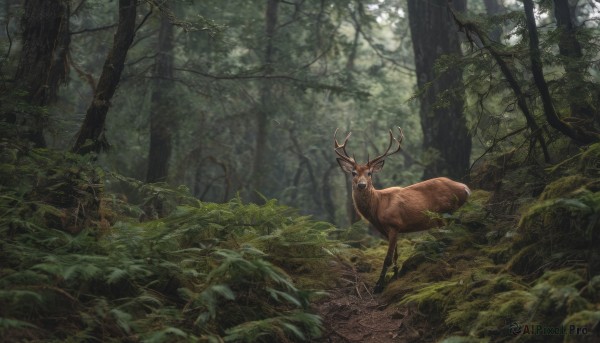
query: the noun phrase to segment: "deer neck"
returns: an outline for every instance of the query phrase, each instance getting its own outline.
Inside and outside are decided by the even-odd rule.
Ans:
[[[375,224],[378,205],[379,201],[379,197],[376,190],[372,187],[370,187],[364,190],[353,190],[353,193],[352,193],[354,205],[359,214],[373,224]]]

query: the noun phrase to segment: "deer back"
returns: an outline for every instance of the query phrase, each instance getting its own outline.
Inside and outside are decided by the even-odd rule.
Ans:
[[[465,203],[470,193],[469,188],[463,184],[443,177],[420,182],[404,188],[394,187],[376,191],[379,203],[376,210],[379,224],[383,226],[390,226],[400,232],[411,232],[425,230],[441,224],[432,213],[450,213],[457,209]]]

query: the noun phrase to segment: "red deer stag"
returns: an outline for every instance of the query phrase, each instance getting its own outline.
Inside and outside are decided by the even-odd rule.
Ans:
[[[361,216],[368,220],[389,242],[387,253],[379,279],[374,289],[375,294],[381,292],[384,287],[385,277],[389,266],[393,263],[394,277],[397,277],[398,270],[397,263],[397,237],[399,233],[422,231],[441,225],[441,221],[432,217],[430,212],[439,213],[446,213],[454,211],[465,203],[470,193],[469,188],[464,184],[442,177],[431,179],[405,187],[392,187],[376,191],[372,183],[372,175],[382,169],[386,157],[401,151],[401,143],[404,137],[402,129],[398,128],[400,132],[399,140],[394,137],[391,130],[389,131],[390,141],[389,146],[383,154],[363,164],[358,164],[346,151],[346,145],[351,133],[346,136],[343,144],[339,144],[336,137],[337,129],[334,134],[334,144],[337,160],[342,170],[352,175],[352,196],[355,208]],[[399,145],[393,152],[388,153],[394,141]]]

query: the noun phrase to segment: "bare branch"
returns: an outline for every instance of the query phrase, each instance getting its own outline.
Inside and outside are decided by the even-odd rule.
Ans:
[[[111,29],[115,27],[117,27],[118,24],[116,23],[114,24],[108,25],[95,28],[88,28],[77,31],[73,31],[69,33],[72,35],[76,35],[79,34],[95,32]]]

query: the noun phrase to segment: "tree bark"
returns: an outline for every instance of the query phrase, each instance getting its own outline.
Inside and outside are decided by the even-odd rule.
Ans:
[[[59,85],[66,82],[68,71],[67,55],[70,43],[69,24],[70,8],[69,1],[61,0],[25,0],[21,24],[23,28],[22,39],[23,45],[15,76],[17,87],[27,92],[25,100],[35,106],[45,106],[56,100]],[[43,134],[43,129],[46,121],[42,113],[32,113],[32,123],[24,123],[29,126],[27,136],[37,147],[45,147],[46,143]],[[15,117],[14,121],[21,124],[22,120]]]
[[[321,191],[323,200],[323,208],[327,216],[327,220],[332,223],[336,222],[335,221],[335,205],[332,197],[331,180],[331,176],[333,171],[338,169],[337,163],[331,163],[322,175],[322,187]]]
[[[348,73],[348,81],[352,81],[352,73],[355,69],[355,61],[357,54],[361,29],[361,24],[356,12],[352,10],[351,14],[354,25],[354,36],[346,64],[346,70]],[[346,202],[345,207],[348,219],[351,225],[361,220],[361,218],[354,206],[352,195],[352,179],[348,173],[343,173],[346,181],[345,185],[346,193]],[[360,1],[357,5],[360,12],[362,3]]]
[[[318,182],[312,167],[310,158],[306,156],[302,149],[302,146],[298,140],[293,129],[290,129],[289,132],[290,140],[292,143],[300,160],[298,171],[301,168],[306,168],[308,175],[309,180],[311,184],[312,191],[311,193],[314,205],[318,209],[322,209],[323,205],[321,200],[321,196],[317,190],[319,187]],[[295,186],[298,188],[301,174],[298,174],[298,183],[295,179]]]
[[[166,181],[168,174],[168,169],[172,148],[172,130],[173,126],[172,105],[171,100],[174,96],[173,91],[173,51],[174,29],[173,25],[164,13],[161,18],[158,38],[157,55],[155,59],[154,74],[154,87],[151,97],[150,132],[150,145],[148,159],[147,182],[162,182]]]
[[[119,20],[117,30],[114,36],[112,48],[108,54],[91,103],[87,110],[84,121],[77,136],[76,141],[72,149],[73,152],[84,154],[91,152],[98,152],[109,146],[104,135],[105,127],[105,119],[110,106],[110,102],[117,88],[124,65],[127,53],[135,35],[136,13],[136,0],[119,0]]]
[[[257,124],[255,147],[255,152],[252,176],[252,186],[250,198],[253,203],[264,203],[263,199],[259,193],[264,193],[264,182],[266,175],[266,156],[268,128],[268,118],[273,108],[272,103],[272,83],[266,78],[263,82],[260,93],[260,105],[256,112],[256,126]],[[275,51],[273,39],[276,30],[276,26],[278,19],[278,10],[279,0],[268,0],[266,11],[266,43],[264,57],[265,76],[272,74]]]
[[[581,119],[587,125],[599,125],[598,118],[594,124],[594,111],[587,98],[591,97],[584,84],[585,76],[585,65],[580,62],[583,56],[582,48],[576,34],[576,28],[572,21],[572,9],[568,0],[554,0],[554,13],[559,33],[559,39],[558,44],[563,66],[565,70],[566,86],[567,88],[566,93],[570,108],[571,116]]]
[[[413,44],[418,87],[425,91],[420,100],[420,114],[423,133],[423,148],[426,153],[430,153],[433,158],[427,161],[423,175],[424,179],[439,176],[447,176],[457,179],[465,179],[469,168],[471,145],[471,139],[463,111],[464,101],[464,88],[462,80],[462,68],[454,67],[439,75],[435,75],[435,61],[443,55],[457,55],[461,54],[458,32],[452,20],[446,0],[408,0],[408,8],[411,36]],[[437,106],[438,97],[445,91],[455,89],[454,95],[446,106]],[[452,2],[458,10],[464,10],[466,6],[465,0]]]
[[[357,16],[356,9],[350,12],[352,18],[354,26],[354,36],[346,64],[346,70],[350,72],[354,70],[355,65],[354,65],[357,53],[361,29],[361,24],[359,19]],[[357,5],[358,7],[358,11],[360,11],[363,4],[359,2]]]

